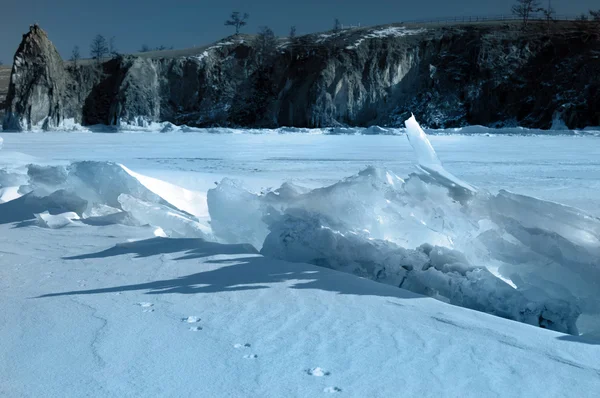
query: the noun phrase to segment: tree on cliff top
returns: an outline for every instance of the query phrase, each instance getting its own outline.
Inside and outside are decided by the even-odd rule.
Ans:
[[[547,27],[548,31],[550,30],[550,26],[552,21],[554,21],[554,17],[556,13],[554,8],[552,7],[551,2],[550,0],[548,2],[548,7],[546,8],[540,8],[539,11],[541,11],[544,19],[546,22]]]
[[[71,60],[73,63],[74,68],[77,68],[79,59],[80,59],[80,54],[79,47],[77,46],[75,46],[72,51],[71,58]]]
[[[248,25],[246,21],[249,17],[249,13],[245,13],[241,16],[240,12],[232,12],[232,13],[229,20],[225,21],[225,25],[228,26],[234,26],[236,30],[236,35],[240,33],[240,28],[246,25]]]
[[[101,64],[100,63],[103,57],[107,55],[108,51],[109,51],[106,39],[102,35],[98,34],[93,40],[90,46],[90,53],[92,58],[96,60],[97,64]]]
[[[342,26],[341,21],[337,18],[335,18],[334,23],[333,31],[336,32],[338,32],[342,30]]]
[[[277,49],[277,39],[272,29],[266,26],[259,28],[258,34],[254,40],[255,48],[256,61],[258,65],[263,66],[272,60],[276,53]]]
[[[539,0],[517,0],[515,4],[511,8],[512,13],[520,19],[521,19],[523,23],[523,27],[526,27],[529,21],[534,14],[542,10],[540,6]]]
[[[591,22],[589,29],[591,34],[592,34],[597,37],[596,38],[600,39],[600,9],[596,10],[589,10],[590,18]]]

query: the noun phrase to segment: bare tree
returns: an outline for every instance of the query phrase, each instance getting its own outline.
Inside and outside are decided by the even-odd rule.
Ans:
[[[539,0],[517,0],[515,4],[512,6],[511,10],[513,14],[523,21],[523,27],[525,28],[533,15],[537,12],[541,11]]]
[[[73,63],[73,67],[76,69],[78,66],[78,62],[80,59],[80,53],[79,48],[78,46],[74,46],[74,47],[71,54],[71,59],[70,59]]]
[[[113,57],[117,57],[119,55],[118,50],[115,43],[116,41],[116,40],[115,36],[112,36],[109,41],[109,55]]]
[[[337,18],[335,18],[334,23],[333,31],[336,32],[338,32],[342,30],[342,26],[341,21]]]
[[[143,44],[140,49],[139,52],[142,53],[151,51],[150,47],[148,45],[144,44]]]
[[[277,47],[277,39],[272,29],[265,26],[260,28],[257,36],[255,39],[255,48],[256,60],[257,64],[262,66],[266,64],[273,58],[276,53]]]
[[[296,26],[291,26],[289,36],[292,39],[294,39],[296,36],[297,31]]]
[[[600,39],[600,9],[596,10],[589,10],[589,12],[590,18],[592,22],[591,25],[593,25],[589,28],[592,34],[598,39]]]
[[[582,13],[576,20],[575,23],[576,27],[584,33],[586,34],[586,40],[590,37],[595,37],[600,39],[600,10],[595,11],[593,10],[589,10],[589,14]]]
[[[542,12],[543,17],[546,22],[548,31],[550,30],[550,23],[554,21],[554,17],[556,13],[553,7],[552,8],[551,0],[548,0],[548,4],[547,8],[542,8],[538,9]]]
[[[90,53],[92,58],[96,60],[97,64],[100,64],[101,60],[106,56],[109,50],[106,40],[102,35],[98,34],[93,40],[90,46]]]
[[[247,23],[246,21],[249,17],[249,13],[245,13],[242,15],[236,11],[237,12],[232,12],[232,13],[229,20],[225,21],[225,25],[228,26],[234,26],[236,31],[236,35],[240,33],[240,28],[248,24]]]

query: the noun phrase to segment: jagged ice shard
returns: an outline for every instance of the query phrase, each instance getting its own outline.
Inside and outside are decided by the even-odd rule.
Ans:
[[[423,172],[444,185],[456,194],[462,194],[468,196],[477,192],[476,188],[452,175],[445,170],[435,151],[422,128],[421,128],[413,114],[405,123],[406,127],[406,133],[408,140],[416,155],[417,161],[417,167]]]

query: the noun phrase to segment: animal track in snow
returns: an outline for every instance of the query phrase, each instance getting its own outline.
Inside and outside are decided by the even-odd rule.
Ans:
[[[323,391],[326,393],[335,393],[342,392],[342,389],[338,387],[334,386],[330,387],[326,387]]]
[[[152,308],[154,305],[154,304],[147,302],[141,302],[137,303],[137,305],[143,308],[143,312],[145,313],[154,312],[154,309]]]
[[[254,354],[248,354],[250,355],[246,355],[242,358],[249,359],[254,359],[258,358],[258,355]]]
[[[181,320],[182,322],[189,323],[196,323],[200,322],[201,318],[196,316],[189,316],[185,318],[182,318]]]
[[[250,348],[251,346],[252,345],[248,343],[242,344],[238,344],[240,343],[234,345],[235,350],[236,349],[246,348]]]
[[[331,373],[319,367],[314,368],[306,369],[305,372],[309,375],[317,377],[329,376]]]

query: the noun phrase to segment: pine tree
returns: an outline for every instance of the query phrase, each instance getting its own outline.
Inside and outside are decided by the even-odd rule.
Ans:
[[[100,64],[102,58],[106,56],[109,50],[106,40],[102,35],[98,34],[93,40],[90,46],[90,53],[92,58],[96,60],[97,64]]]

